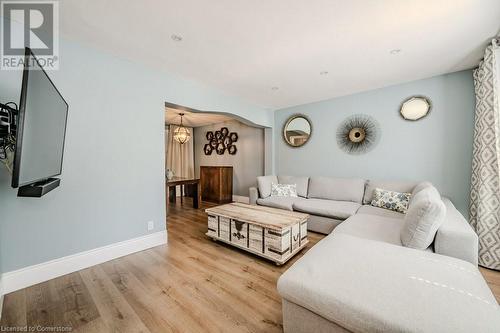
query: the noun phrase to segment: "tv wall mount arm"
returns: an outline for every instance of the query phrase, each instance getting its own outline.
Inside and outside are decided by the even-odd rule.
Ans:
[[[5,103],[7,104],[0,103],[0,161],[5,162],[8,158],[8,152],[15,152],[16,136],[17,126],[18,106],[16,103],[12,102]]]

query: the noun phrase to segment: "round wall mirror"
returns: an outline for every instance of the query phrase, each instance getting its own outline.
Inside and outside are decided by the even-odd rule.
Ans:
[[[415,121],[423,118],[427,116],[431,109],[431,104],[428,98],[421,96],[414,96],[404,101],[401,106],[400,111],[401,116],[406,120]]]
[[[309,139],[312,131],[311,124],[307,117],[300,115],[295,115],[290,117],[285,124],[283,131],[283,136],[286,143],[292,147],[299,147],[304,145]]]

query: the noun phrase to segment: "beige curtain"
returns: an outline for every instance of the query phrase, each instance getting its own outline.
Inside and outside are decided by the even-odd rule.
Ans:
[[[169,125],[166,129],[166,161],[166,169],[169,169],[173,171],[175,176],[181,177],[194,178],[194,151],[193,138],[183,144],[179,143],[173,139],[173,134],[177,126],[173,125]],[[193,135],[193,128],[189,128],[191,135]]]

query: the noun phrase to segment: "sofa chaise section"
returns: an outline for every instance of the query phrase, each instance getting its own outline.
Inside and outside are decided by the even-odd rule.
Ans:
[[[500,312],[498,304],[476,266],[462,260],[423,251],[357,237],[335,231],[318,243],[281,276],[278,282],[278,290],[283,298],[283,315],[285,332],[421,332],[500,332]]]

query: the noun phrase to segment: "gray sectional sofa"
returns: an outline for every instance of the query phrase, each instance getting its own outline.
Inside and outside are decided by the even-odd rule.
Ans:
[[[441,198],[436,189],[428,182],[394,182],[316,177],[265,176],[258,179],[258,188],[250,188],[250,203],[283,209],[300,211],[310,214],[308,229],[328,235],[311,249],[279,278],[278,290],[283,299],[284,332],[500,332],[500,308],[477,267],[478,237],[468,223],[447,198]],[[412,193],[407,214],[370,206],[374,188]],[[296,184],[298,197],[270,197],[271,183]],[[424,223],[411,226],[411,220],[430,219],[437,214],[433,209],[441,212],[441,223],[420,234],[427,227]],[[421,247],[409,248],[409,241],[418,243]],[[408,236],[409,230],[414,233]]]
[[[308,225],[309,230],[329,235],[337,227],[337,232],[349,233],[366,239],[379,240],[396,245],[402,246],[400,235],[404,222],[404,214],[370,205],[374,188],[380,188],[400,192],[412,193],[414,197],[416,191],[432,184],[425,182],[401,182],[338,178],[316,177],[264,176],[258,178],[258,188],[250,188],[250,204],[254,204],[289,210],[299,211],[310,214]],[[427,250],[433,252],[465,260],[477,266],[478,246],[478,237],[466,220],[456,209],[450,200],[446,198],[441,198],[446,208],[446,216],[444,221],[438,229],[434,240]],[[271,183],[290,184],[297,184],[297,191],[298,197],[271,197]]]

